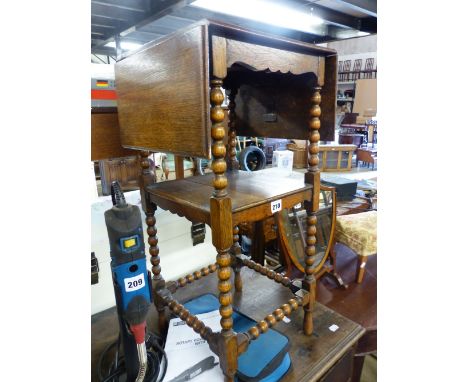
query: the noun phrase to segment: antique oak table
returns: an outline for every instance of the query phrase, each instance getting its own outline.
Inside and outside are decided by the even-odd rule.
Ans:
[[[126,148],[140,150],[142,171],[140,186],[146,219],[154,285],[154,298],[162,331],[167,324],[165,317],[168,310],[177,315],[205,339],[218,357],[227,382],[234,382],[238,356],[247,350],[249,343],[301,307],[304,311],[303,332],[307,337],[313,334],[313,310],[316,282],[313,272],[315,257],[315,238],[320,187],[319,140],[333,140],[336,102],[336,51],[302,42],[265,34],[209,20],[203,20],[186,28],[147,44],[115,64],[115,75],[121,144]],[[238,223],[264,220],[283,208],[288,208],[302,201],[306,204],[307,214],[307,245],[304,256],[305,274],[299,285],[240,254]],[[206,223],[211,226],[213,243],[218,253],[216,262],[172,283],[166,283],[161,273],[155,214],[158,205],[192,221]],[[293,139],[309,139],[308,168],[303,178],[268,176],[263,173],[240,173],[235,151],[236,135]],[[285,300],[247,332],[237,333],[233,331],[231,271],[233,269],[235,290],[239,292],[243,289],[240,270],[246,266],[289,289],[289,300]],[[180,304],[173,295],[178,288],[195,288],[199,280],[217,271],[222,332],[215,333]],[[156,184],[147,159],[150,151],[170,152],[178,155],[212,159],[212,174]],[[226,135],[223,88],[228,96],[228,131]]]
[[[303,310],[298,310],[291,315],[289,323],[279,322],[275,329],[288,336],[290,340],[290,347],[289,352],[292,364],[290,369],[281,381],[287,382],[298,381],[305,382],[313,381],[344,382],[349,380],[353,371],[353,357],[357,343],[365,331],[361,326],[317,302],[314,311],[314,330],[312,336],[304,336],[302,330]],[[242,293],[238,292],[234,293],[233,304],[234,308],[256,320],[260,320],[269,311],[271,306],[276,306],[288,296],[288,291],[280,286],[271,282],[254,271],[243,267],[242,274],[245,288]],[[103,312],[93,315],[91,319],[91,361],[92,381],[97,381],[97,363],[100,355],[104,348],[115,340],[118,332],[117,314],[114,307]],[[191,288],[184,288],[175,293],[176,297],[183,302],[205,293],[217,293],[217,277],[212,274],[202,279]],[[150,309],[148,324],[150,330],[157,330],[157,315],[154,309]],[[334,332],[329,328],[333,325],[337,325],[338,329]]]

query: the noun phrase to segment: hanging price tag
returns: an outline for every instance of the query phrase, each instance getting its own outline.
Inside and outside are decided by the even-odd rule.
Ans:
[[[273,214],[281,210],[282,208],[282,199],[271,202],[271,211]]]

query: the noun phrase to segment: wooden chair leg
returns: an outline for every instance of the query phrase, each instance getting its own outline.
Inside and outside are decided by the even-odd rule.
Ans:
[[[303,306],[304,312],[303,329],[305,335],[312,335],[313,331],[313,308],[315,300],[316,286],[316,279],[313,272],[313,268],[316,252],[316,248],[317,212],[319,209],[319,189],[314,189],[314,195],[311,201],[306,202],[307,220],[307,231],[306,245],[304,253],[305,272],[302,287],[309,292],[309,301]],[[321,97],[320,92],[322,87],[315,87],[311,100],[313,105],[310,110],[309,131],[308,168],[305,178],[306,182],[319,187],[320,183],[319,156],[319,143],[320,135],[318,131],[320,128],[320,119],[321,111],[320,107]]]
[[[236,334],[233,329],[231,283],[230,279],[231,273],[231,250],[233,243],[232,209],[231,200],[227,194],[227,179],[225,174],[226,166],[225,158],[226,150],[223,142],[224,130],[222,123],[224,119],[224,112],[221,107],[224,97],[221,90],[222,80],[218,78],[213,78],[210,83],[211,87],[210,96],[211,110],[210,117],[212,124],[211,130],[213,163],[212,161],[212,169],[215,175],[213,181],[214,191],[210,201],[211,224],[212,230],[212,241],[217,250],[218,280],[219,299],[220,305],[219,311],[221,316],[220,324],[222,329],[218,336],[218,342],[217,346],[220,365],[225,377],[225,382],[234,382],[238,359]]]
[[[233,244],[231,248],[231,255],[232,255],[231,259],[232,267],[234,271],[235,275],[234,282],[236,292],[241,292],[242,290],[241,266],[239,266],[235,261],[237,255],[241,254],[241,249],[239,243],[239,229],[236,225],[233,229]]]
[[[150,162],[148,158],[150,154],[149,151],[140,151],[140,164],[141,168],[140,181],[140,188],[142,207],[145,213],[147,229],[150,260],[152,266],[151,270],[153,275],[152,280],[155,306],[158,312],[158,330],[161,335],[167,330],[168,324],[165,306],[163,299],[159,298],[158,291],[165,289],[165,281],[161,274],[161,270],[155,214],[156,209],[156,205],[152,203],[146,191],[146,187],[155,182],[155,176],[154,172],[150,166]]]
[[[367,261],[367,256],[364,256],[358,255],[357,269],[356,276],[356,282],[361,284],[365,273],[365,268]]]
[[[325,274],[325,275],[330,277],[335,281],[338,286],[346,290],[348,287],[347,283],[346,285],[343,280],[339,274],[336,269],[336,259],[335,244],[333,243],[331,247],[329,258],[330,266],[327,270]]]
[[[351,382],[358,382],[360,381],[363,367],[365,358],[365,356],[354,356],[353,363],[353,373]]]

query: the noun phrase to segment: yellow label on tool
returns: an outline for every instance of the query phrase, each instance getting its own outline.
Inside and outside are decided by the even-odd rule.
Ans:
[[[135,238],[131,238],[131,239],[124,240],[124,246],[125,248],[129,248],[134,246],[136,245],[136,241]]]

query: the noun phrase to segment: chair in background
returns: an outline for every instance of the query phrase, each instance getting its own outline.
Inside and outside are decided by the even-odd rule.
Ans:
[[[361,69],[362,63],[362,59],[356,59],[355,61],[354,59],[353,69],[351,73],[351,81],[355,81],[355,80],[360,78]]]
[[[356,282],[361,283],[363,279],[368,256],[376,255],[377,251],[377,211],[373,210],[356,214],[338,216],[336,219],[335,234],[333,238],[332,251],[334,257],[334,243],[340,243],[345,245],[355,252],[358,258],[356,276]]]
[[[373,76],[374,70],[373,65],[374,67],[374,58],[367,58],[365,62],[365,65],[363,73],[363,77],[366,78],[372,78]]]
[[[339,81],[349,81],[350,79],[349,75],[350,75],[351,64],[351,60],[345,60],[343,63],[343,67],[342,72],[341,72]]]
[[[356,151],[356,167],[360,166],[359,165],[359,161],[365,163],[368,168],[371,163],[372,165],[372,170],[374,170],[374,168],[377,163],[377,149],[375,148],[367,147],[363,147],[361,148],[357,148]]]

